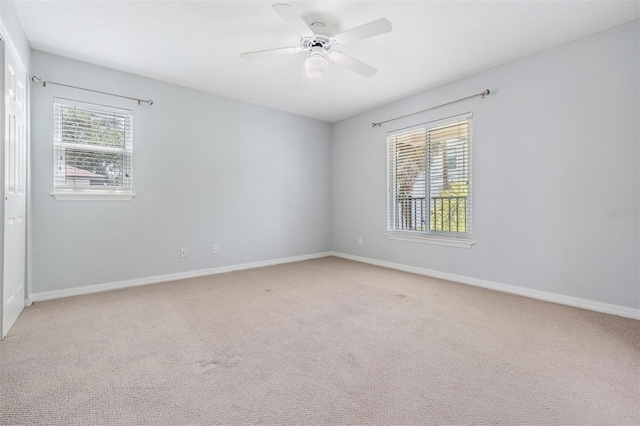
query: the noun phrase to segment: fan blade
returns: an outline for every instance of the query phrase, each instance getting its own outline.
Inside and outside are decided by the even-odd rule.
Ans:
[[[373,76],[377,73],[377,69],[374,68],[346,54],[342,52],[337,51],[333,51],[329,56],[332,61],[348,68],[355,72],[360,74],[365,77],[369,78]]]
[[[340,33],[334,36],[333,39],[336,43],[342,45],[366,38],[389,32],[392,30],[391,22],[384,18],[379,19],[362,25]]]
[[[246,52],[241,54],[240,56],[245,59],[250,59],[267,56],[277,55],[292,54],[301,52],[302,48],[298,46],[294,47],[288,47],[258,51]]]
[[[313,37],[316,35],[314,33],[290,4],[285,4],[279,3],[272,6],[273,10],[280,15],[283,20],[287,22],[292,29],[299,35],[304,38],[305,37]]]

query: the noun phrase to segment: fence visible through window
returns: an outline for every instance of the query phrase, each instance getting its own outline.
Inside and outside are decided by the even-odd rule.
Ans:
[[[418,231],[422,231],[426,230],[427,220],[430,224],[430,230],[435,231],[462,232],[466,232],[466,220],[467,196],[437,196],[430,198],[428,211],[425,207],[426,200],[425,197],[407,197],[398,199],[396,205],[398,210],[396,213],[396,230]]]

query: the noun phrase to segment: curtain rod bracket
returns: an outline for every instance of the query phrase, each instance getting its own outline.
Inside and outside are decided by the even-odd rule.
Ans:
[[[42,83],[42,86],[45,87],[46,87],[46,81],[44,81],[36,76],[32,76],[32,78],[31,79],[34,84]]]
[[[146,100],[106,92],[90,89],[80,87],[61,83],[54,82],[50,81],[48,82],[36,76],[32,76],[31,81],[35,84],[42,83],[43,88],[47,86],[47,83],[76,89],[81,90],[93,92],[126,99],[137,101],[138,105],[144,102],[150,106],[154,104],[152,99]]]

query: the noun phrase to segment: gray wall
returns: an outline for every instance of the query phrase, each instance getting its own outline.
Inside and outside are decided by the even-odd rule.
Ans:
[[[637,210],[639,206],[639,92],[639,27],[638,20],[438,88],[335,124],[332,129],[332,191],[333,249],[339,252],[603,302],[634,308],[640,307],[639,246],[639,217],[632,215],[608,217],[604,210]],[[476,245],[469,249],[388,240],[386,236],[386,132],[468,111],[474,112],[473,185],[473,229]],[[489,98],[473,100],[374,128],[370,123],[406,114],[485,90],[493,90]],[[357,245],[358,236],[364,237],[364,245]]]
[[[33,293],[321,252],[330,250],[533,289],[636,308],[640,308],[639,279],[640,227],[638,215],[606,216],[605,210],[635,210],[639,208],[639,130],[640,100],[639,25],[636,21],[400,101],[332,125],[42,53],[32,51],[32,74],[54,80],[155,100],[153,107],[53,86],[32,89],[33,203]],[[474,112],[474,247],[466,249],[388,240],[385,236],[386,212],[386,132],[468,111]],[[134,109],[134,188],[137,195],[132,202],[58,202],[52,196],[52,96],[62,96]],[[487,89],[493,90],[491,96],[462,103],[373,129],[370,124]],[[189,258],[179,259],[178,248],[189,247]],[[212,243],[220,244],[221,254],[211,254]],[[364,245],[357,245],[357,237],[364,237]]]
[[[32,73],[46,79],[153,100],[154,106],[139,106],[134,102],[57,86],[37,87],[32,89],[33,251],[32,255],[33,269],[32,288],[33,293],[230,265],[322,252],[330,250],[330,124],[207,94],[168,84],[34,51],[32,55]],[[134,200],[129,202],[56,201],[53,195],[53,99],[54,95],[134,109]],[[179,247],[189,247],[188,259],[179,259]],[[213,243],[220,244],[220,254],[212,255]]]

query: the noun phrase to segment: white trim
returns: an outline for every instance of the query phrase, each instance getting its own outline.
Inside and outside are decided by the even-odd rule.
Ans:
[[[62,192],[50,193],[59,201],[131,201],[136,194],[127,194],[108,192],[101,193],[97,191],[92,192],[75,191],[71,192]]]
[[[640,320],[640,309],[632,308],[564,295],[505,284],[433,270],[390,262],[337,252],[323,252],[319,253],[234,265],[135,279],[46,292],[32,293],[31,298],[25,300],[25,305],[31,305],[31,303],[61,298],[95,293],[138,286],[199,277],[229,272],[301,261],[332,256],[388,268],[446,280],[522,296],[555,303],[633,319]]]
[[[424,127],[428,127],[430,128],[439,126],[456,120],[465,119],[473,119],[473,111],[468,111],[468,112],[445,117],[432,120],[424,122],[418,124],[400,128],[394,130],[390,130],[386,133],[389,135],[403,133],[414,130]]]
[[[30,75],[30,71],[22,57],[18,54],[18,50],[10,37],[8,29],[4,23],[4,19],[0,19],[0,34],[5,42],[5,46],[9,48],[21,67],[26,70],[27,80],[27,85],[30,81],[28,77]],[[16,18],[17,16],[17,10],[16,12]]]
[[[611,304],[554,293],[537,290],[506,284],[459,275],[417,267],[390,262],[358,256],[337,252],[331,252],[333,256],[374,265],[456,282],[522,296],[560,304],[619,316],[633,319],[640,320],[640,309]]]
[[[122,289],[139,286],[212,275],[229,272],[301,261],[331,256],[331,251],[290,257],[219,267],[155,276],[86,286],[45,292],[31,293],[30,302],[36,302],[81,295],[97,293],[111,290]]]
[[[31,91],[32,87],[29,83],[29,70],[27,74],[26,97],[27,101],[26,108],[27,117],[26,132],[27,143],[26,158],[27,163],[26,166],[26,214],[27,220],[26,227],[26,253],[25,288],[25,306],[31,306],[32,272],[32,249],[33,245],[32,236],[33,231],[32,214],[32,169],[31,160],[32,156],[31,139]]]
[[[386,235],[388,239],[395,240],[420,243],[467,248],[471,248],[475,241],[468,239],[463,239],[440,237],[436,237],[425,234],[415,235],[404,233],[397,233],[389,231]]]

